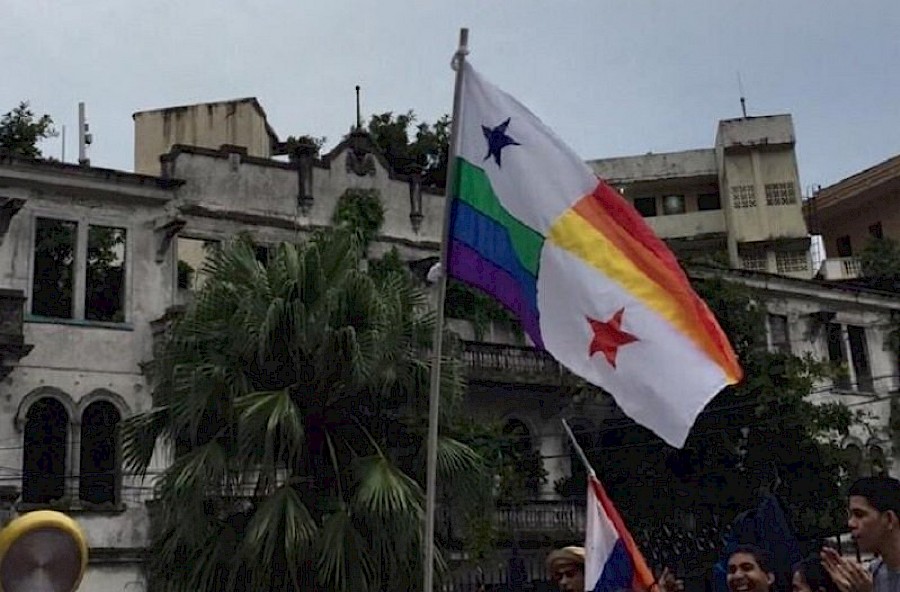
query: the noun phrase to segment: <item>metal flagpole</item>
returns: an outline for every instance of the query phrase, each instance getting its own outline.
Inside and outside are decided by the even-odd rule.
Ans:
[[[456,72],[447,174],[445,186],[445,205],[441,245],[440,270],[437,280],[437,292],[436,315],[432,352],[433,356],[430,379],[429,418],[427,447],[426,501],[424,567],[423,592],[433,592],[434,580],[435,524],[437,469],[438,426],[439,422],[442,343],[444,320],[444,306],[447,278],[446,274],[449,230],[452,198],[451,191],[455,173],[455,159],[458,152],[459,132],[459,113],[462,89],[464,57],[468,54],[468,28],[460,29],[459,46],[452,61],[452,66]]]
[[[593,468],[590,464],[583,450],[574,435],[568,423],[565,419],[561,419],[562,424],[577,454],[584,465],[587,472],[590,477],[596,477],[596,474]]]

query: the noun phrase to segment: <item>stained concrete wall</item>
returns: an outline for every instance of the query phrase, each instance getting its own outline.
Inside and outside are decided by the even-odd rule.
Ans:
[[[160,156],[169,152],[173,145],[179,144],[216,149],[226,144],[244,147],[249,155],[266,158],[271,157],[277,138],[267,122],[265,114],[255,98],[242,99],[138,112],[134,114],[134,172],[156,175],[160,174]]]

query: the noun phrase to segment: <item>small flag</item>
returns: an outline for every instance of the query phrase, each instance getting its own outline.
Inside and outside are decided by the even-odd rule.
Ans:
[[[493,296],[516,316],[536,347],[544,348],[569,370],[610,393],[624,412],[674,446],[682,447],[697,416],[722,387],[740,381],[742,373],[733,350],[710,310],[694,292],[674,256],[627,201],[603,181],[522,104],[486,81],[466,62],[463,76],[455,172],[451,190],[452,202],[447,264],[448,274]]]
[[[618,592],[622,590],[647,591],[654,585],[655,579],[652,573],[620,516],[597,478],[591,474],[588,485],[585,554],[585,590],[595,592]]]

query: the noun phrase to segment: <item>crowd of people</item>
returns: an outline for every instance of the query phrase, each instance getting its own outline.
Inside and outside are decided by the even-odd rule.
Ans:
[[[847,525],[861,553],[873,554],[876,558],[866,566],[854,559],[846,557],[831,547],[823,547],[820,552],[793,565],[791,582],[777,582],[774,557],[764,548],[742,544],[730,550],[727,561],[727,586],[730,592],[773,592],[790,589],[794,592],[900,592],[900,480],[888,477],[865,477],[853,484],[849,491]],[[555,550],[547,557],[547,567],[561,592],[593,592],[595,582],[585,582],[585,549],[573,546]],[[682,592],[685,584],[669,570],[664,568],[651,592]],[[627,591],[602,591],[607,592],[631,592]]]

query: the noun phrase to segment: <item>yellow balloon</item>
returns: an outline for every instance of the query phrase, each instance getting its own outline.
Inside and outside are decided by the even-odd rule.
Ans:
[[[88,558],[88,547],[85,535],[76,521],[63,513],[52,511],[33,511],[18,517],[0,532],[0,592],[27,592],[37,590],[45,590],[55,592],[72,592],[78,588],[87,566]]]

